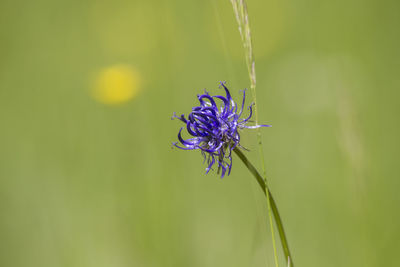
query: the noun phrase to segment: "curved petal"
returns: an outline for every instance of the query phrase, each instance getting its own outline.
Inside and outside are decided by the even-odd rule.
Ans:
[[[215,96],[213,96],[213,98],[217,98],[223,101],[224,105],[223,113],[226,114],[229,108],[229,104],[230,105],[228,100],[225,97],[217,95]]]
[[[202,126],[196,123],[192,124],[192,126],[193,126],[196,133],[200,136],[204,137],[208,135],[212,132],[205,127]]]
[[[212,127],[212,125],[210,123],[203,119],[199,117],[195,117],[196,121],[192,124],[198,127],[199,128],[204,128],[202,129],[207,130],[211,131]]]
[[[229,102],[230,102],[232,98],[231,97],[230,93],[228,89],[225,85],[226,82],[222,82],[221,80],[220,84],[220,88],[221,86],[225,89],[226,95],[226,97]]]
[[[186,125],[186,126],[188,133],[192,135],[193,136],[198,136],[198,134],[191,129],[191,122],[188,121]]]
[[[190,147],[182,147],[178,145],[175,143],[173,145],[178,148],[184,150],[194,150],[198,148]]]
[[[218,107],[217,106],[214,100],[211,96],[207,94],[205,94],[198,96],[198,98],[199,100],[202,105],[206,103],[207,102],[203,101],[203,98],[205,98],[209,100],[211,105],[214,107]]]
[[[211,161],[209,160],[208,164],[209,163],[207,168],[206,169],[206,174],[208,174],[208,173],[211,169],[215,162],[215,160],[214,156],[211,155],[211,157],[210,155]]]
[[[237,112],[237,105],[236,104],[233,100],[232,98],[231,101],[231,105],[232,107],[230,111],[231,113],[236,114]]]
[[[193,123],[195,122],[195,119],[192,113],[191,112],[188,116],[189,121]]]
[[[199,141],[196,142],[192,141],[194,139],[190,140],[187,140],[183,139],[181,133],[183,129],[184,128],[181,128],[178,134],[178,139],[183,145],[188,146],[194,146],[198,145]]]
[[[249,111],[249,115],[246,119],[242,119],[240,122],[240,123],[244,123],[248,121],[252,116],[252,108],[253,104],[252,104],[248,107]]]
[[[221,178],[223,178],[224,177],[226,172],[226,168],[223,163],[224,162],[218,161],[219,166],[219,170],[222,169]]]
[[[232,160],[231,156],[229,156],[230,162],[229,164],[228,162],[228,177],[230,175],[232,166]]]
[[[216,117],[217,115],[217,113],[218,109],[217,112],[214,108],[210,107],[204,107],[203,110],[206,111],[212,112],[210,113]]]
[[[218,119],[215,115],[202,112],[198,111],[193,111],[192,114],[203,118],[207,120],[208,119],[209,121],[209,118],[212,118],[213,120],[218,121]]]
[[[243,111],[246,97],[246,89],[244,89],[243,92],[243,97],[241,109],[238,115],[239,115],[239,118],[241,116]]]

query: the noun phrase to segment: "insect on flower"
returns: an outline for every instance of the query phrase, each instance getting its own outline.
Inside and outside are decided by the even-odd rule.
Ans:
[[[211,96],[206,90],[204,94],[197,96],[201,106],[192,107],[192,112],[185,119],[184,115],[178,116],[174,113],[173,118],[176,118],[186,124],[186,130],[193,137],[185,140],[182,136],[183,127],[179,130],[178,137],[180,144],[174,143],[172,145],[184,150],[200,150],[207,164],[206,173],[210,171],[215,163],[219,164],[217,173],[221,173],[221,178],[223,178],[227,171],[229,176],[232,166],[232,150],[237,146],[241,147],[239,130],[246,128],[252,129],[262,127],[268,127],[271,125],[259,125],[251,126],[247,125],[252,115],[252,104],[248,106],[249,114],[247,118],[240,118],[243,112],[245,101],[246,90],[243,90],[243,94],[242,105],[238,113],[238,106],[232,99],[229,91],[224,82],[220,82],[220,88],[223,87],[226,93],[226,97],[218,95]],[[222,104],[220,106],[216,105],[218,101]]]

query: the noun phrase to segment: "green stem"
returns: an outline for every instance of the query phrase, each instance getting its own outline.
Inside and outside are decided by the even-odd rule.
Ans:
[[[288,242],[286,236],[281,218],[275,201],[270,190],[262,177],[251,163],[242,152],[239,148],[235,147],[234,151],[254,176],[264,193],[267,197],[270,203],[271,208],[273,213],[280,237],[283,250],[288,266],[288,267],[292,267],[294,266],[291,254],[289,249]]]

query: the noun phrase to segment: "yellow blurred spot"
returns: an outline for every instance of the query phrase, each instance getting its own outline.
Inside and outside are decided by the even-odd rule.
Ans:
[[[128,101],[135,97],[139,91],[140,87],[140,76],[137,70],[128,65],[124,65],[115,65],[104,69],[99,72],[95,79],[93,90],[93,97],[98,101],[105,104],[110,105],[117,105]]]

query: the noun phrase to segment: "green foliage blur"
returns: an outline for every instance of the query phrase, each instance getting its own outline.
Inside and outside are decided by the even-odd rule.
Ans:
[[[206,174],[200,153],[171,148],[181,124],[170,119],[173,112],[188,113],[197,102],[196,95],[206,88],[214,94],[220,93],[218,82],[225,79],[234,96],[238,99],[240,89],[250,86],[242,46],[230,0],[192,1],[177,0],[107,1],[22,1],[0,0],[0,266],[17,267],[66,267],[239,266],[274,266],[271,239],[267,219],[265,198],[247,169],[235,158],[231,175],[222,179],[214,173]],[[296,266],[318,267],[357,266],[399,266],[397,255],[400,248],[400,216],[397,212],[400,202],[398,161],[400,128],[398,118],[400,44],[399,1],[247,0],[256,61],[258,107],[260,122],[274,125],[262,130],[268,178],[281,213]],[[138,71],[141,81],[137,95],[119,105],[107,105],[91,97],[92,82],[100,70],[122,63]],[[244,131],[242,144],[252,151],[245,154],[260,168],[255,131]],[[280,251],[281,267],[286,264]]]

